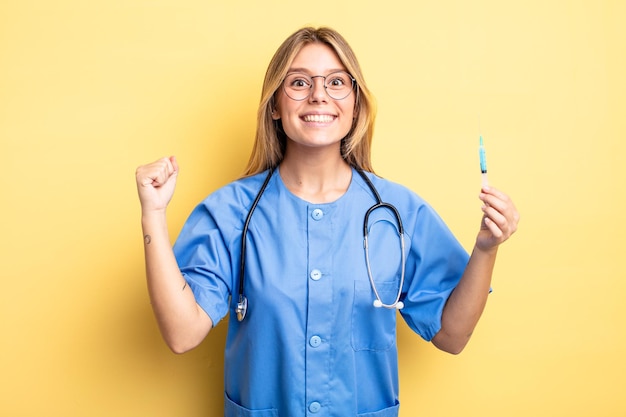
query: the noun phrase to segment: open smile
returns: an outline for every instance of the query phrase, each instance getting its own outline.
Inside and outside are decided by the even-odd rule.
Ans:
[[[337,116],[332,115],[328,114],[308,114],[303,116],[302,115],[301,119],[306,122],[323,123],[329,123],[333,122],[336,118]]]

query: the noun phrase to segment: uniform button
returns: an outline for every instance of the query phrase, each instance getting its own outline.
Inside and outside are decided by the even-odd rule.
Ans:
[[[310,403],[309,407],[309,411],[312,413],[316,413],[320,411],[321,407],[321,405],[319,402],[313,401],[315,402]]]
[[[309,342],[311,346],[315,348],[319,346],[321,346],[320,345],[322,341],[320,337],[318,336],[312,336]]]
[[[313,269],[310,274],[310,278],[316,281],[322,278],[322,273],[321,271],[317,269]]]
[[[320,209],[316,209],[312,211],[312,218],[315,220],[321,220],[324,215],[323,211]]]

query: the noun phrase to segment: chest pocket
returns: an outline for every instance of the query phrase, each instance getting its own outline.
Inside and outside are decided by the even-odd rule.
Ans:
[[[224,415],[227,417],[278,417],[278,410],[274,409],[252,410],[245,408],[231,400],[227,394],[225,394],[225,402]]]
[[[355,351],[367,350],[374,351],[383,351],[387,350],[393,346],[395,342],[396,332],[396,309],[379,308],[373,307],[374,294],[371,288],[369,281],[360,280],[355,282],[354,293],[354,298],[352,308],[352,346]],[[397,293],[397,281],[387,282],[377,283],[377,290],[383,300],[390,299],[394,299]]]

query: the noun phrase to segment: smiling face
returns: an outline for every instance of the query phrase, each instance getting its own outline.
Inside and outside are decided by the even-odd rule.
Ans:
[[[328,95],[324,87],[324,77],[338,71],[345,71],[345,68],[332,48],[322,43],[310,43],[303,47],[293,60],[288,73],[302,73],[312,77],[313,85],[309,97],[299,101],[287,96],[282,86],[276,93],[276,109],[272,116],[276,120],[280,119],[287,138],[287,149],[308,148],[330,148],[339,150],[341,141],[349,132],[353,123],[355,103],[355,92],[353,91],[342,100],[335,100]]]

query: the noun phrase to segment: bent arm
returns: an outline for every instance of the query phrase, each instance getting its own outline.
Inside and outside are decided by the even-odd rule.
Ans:
[[[499,245],[505,241],[516,231],[519,220],[519,215],[513,203],[507,195],[492,187],[484,187],[479,197],[484,204],[482,208],[483,214],[481,225],[472,254],[459,283],[450,296],[443,310],[441,328],[432,341],[435,346],[444,351],[455,354],[460,353],[468,342],[481,316],[486,304],[497,253]]]
[[[194,295],[181,274],[170,243],[166,220],[165,211],[146,213],[142,215],[147,284],[153,310],[163,337],[170,349],[176,353],[183,353],[194,348],[199,345],[209,332],[212,327],[212,321],[196,302]]]
[[[173,156],[139,167],[136,172],[137,187],[142,210],[142,222],[147,282],[150,299],[161,333],[170,349],[176,353],[182,353],[196,347],[206,336],[212,327],[212,321],[198,305],[192,292],[186,283],[180,271],[171,246],[166,219],[166,208],[173,195],[178,173],[178,164]]]
[[[462,277],[457,286],[451,294],[443,310],[441,329],[432,340],[433,344],[441,350],[454,354],[460,353],[468,343],[485,307],[491,283],[491,277],[496,258],[497,248],[489,252],[485,252],[475,247]]]

